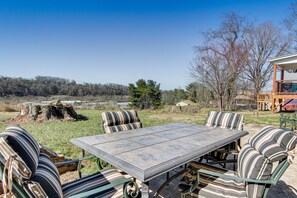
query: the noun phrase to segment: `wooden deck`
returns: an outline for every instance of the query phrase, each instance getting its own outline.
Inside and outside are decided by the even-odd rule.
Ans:
[[[294,79],[285,79],[286,73],[296,73],[297,71],[297,54],[296,54],[288,56],[277,58],[270,60],[270,63],[273,64],[273,68],[274,72],[273,77],[273,85],[271,106],[271,110],[273,111],[277,109],[282,110],[282,107],[289,101],[297,99],[297,74],[292,78]]]

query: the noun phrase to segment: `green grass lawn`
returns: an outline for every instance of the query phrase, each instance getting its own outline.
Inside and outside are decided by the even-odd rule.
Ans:
[[[33,123],[19,124],[25,129],[41,144],[55,151],[59,151],[69,158],[76,158],[81,157],[81,150],[69,141],[71,138],[94,135],[102,133],[101,124],[101,113],[104,111],[96,110],[77,110],[78,113],[88,117],[88,120],[82,121],[52,121],[41,123]],[[199,113],[170,113],[169,109],[165,108],[160,110],[148,110],[138,111],[139,115],[144,127],[176,122],[183,122],[203,125],[207,115],[208,109],[203,110]],[[270,112],[259,112],[259,117],[253,116],[253,112],[244,111],[238,112],[244,115],[246,125],[252,123],[257,124],[262,124],[279,125],[279,114],[274,114]],[[4,120],[15,117],[17,113],[0,112],[0,129],[2,132],[7,124]],[[92,172],[95,168],[93,167],[85,171]]]

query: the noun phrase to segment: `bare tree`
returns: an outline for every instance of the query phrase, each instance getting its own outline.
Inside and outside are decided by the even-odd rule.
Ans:
[[[274,57],[282,55],[287,52],[290,46],[290,40],[282,34],[281,30],[270,23],[263,23],[250,29],[245,38],[246,45],[249,49],[247,65],[246,64],[245,73],[246,79],[252,83],[254,90],[255,98],[259,93],[267,84],[271,79],[273,71],[273,66],[269,63],[268,59]]]
[[[225,73],[226,71],[223,64],[221,64],[222,60],[219,55],[215,52],[211,51],[204,51],[206,52],[201,52],[199,57],[197,57],[196,62],[192,65],[191,70],[191,74],[199,83],[203,84],[213,90],[218,101],[219,108],[222,110],[223,108],[223,99],[226,92],[226,83],[227,77]]]
[[[197,51],[197,58],[190,69],[191,75],[201,83],[210,87],[214,92],[218,100],[220,109],[230,109],[233,101],[234,96],[236,93],[235,86],[239,76],[242,72],[247,58],[247,49],[242,39],[244,35],[247,31],[249,26],[246,22],[244,18],[234,13],[229,13],[224,18],[219,29],[217,30],[212,30],[204,33],[204,45],[196,47]]]
[[[293,46],[294,44],[294,50],[297,50],[297,3],[296,1],[292,3],[291,4],[289,8],[289,14],[284,20],[284,24],[289,31],[290,32],[291,42]]]

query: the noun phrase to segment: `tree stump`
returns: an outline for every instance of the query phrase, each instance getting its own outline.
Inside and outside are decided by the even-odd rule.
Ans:
[[[23,122],[30,121],[37,121],[41,122],[51,120],[72,120],[74,121],[79,120],[83,120],[87,119],[87,118],[83,116],[76,113],[72,105],[69,104],[65,102],[55,101],[47,104],[45,103],[38,103],[30,102],[22,103],[20,109],[20,113],[17,117],[12,120],[15,121],[19,121]]]

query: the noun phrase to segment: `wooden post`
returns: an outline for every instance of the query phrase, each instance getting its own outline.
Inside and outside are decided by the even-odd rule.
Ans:
[[[273,83],[272,98],[272,112],[274,112],[275,105],[275,101],[274,96],[276,92],[276,77],[277,69],[276,65],[273,66],[274,68]]]
[[[284,82],[283,83],[284,77],[284,70],[281,70],[281,79],[280,79],[282,84],[282,86]],[[282,87],[281,85],[280,92],[283,92],[283,86]]]
[[[276,65],[274,65],[274,69],[273,82],[273,96],[275,94],[277,90],[276,85],[277,87],[276,79],[277,75],[275,74],[277,74],[277,70]]]

